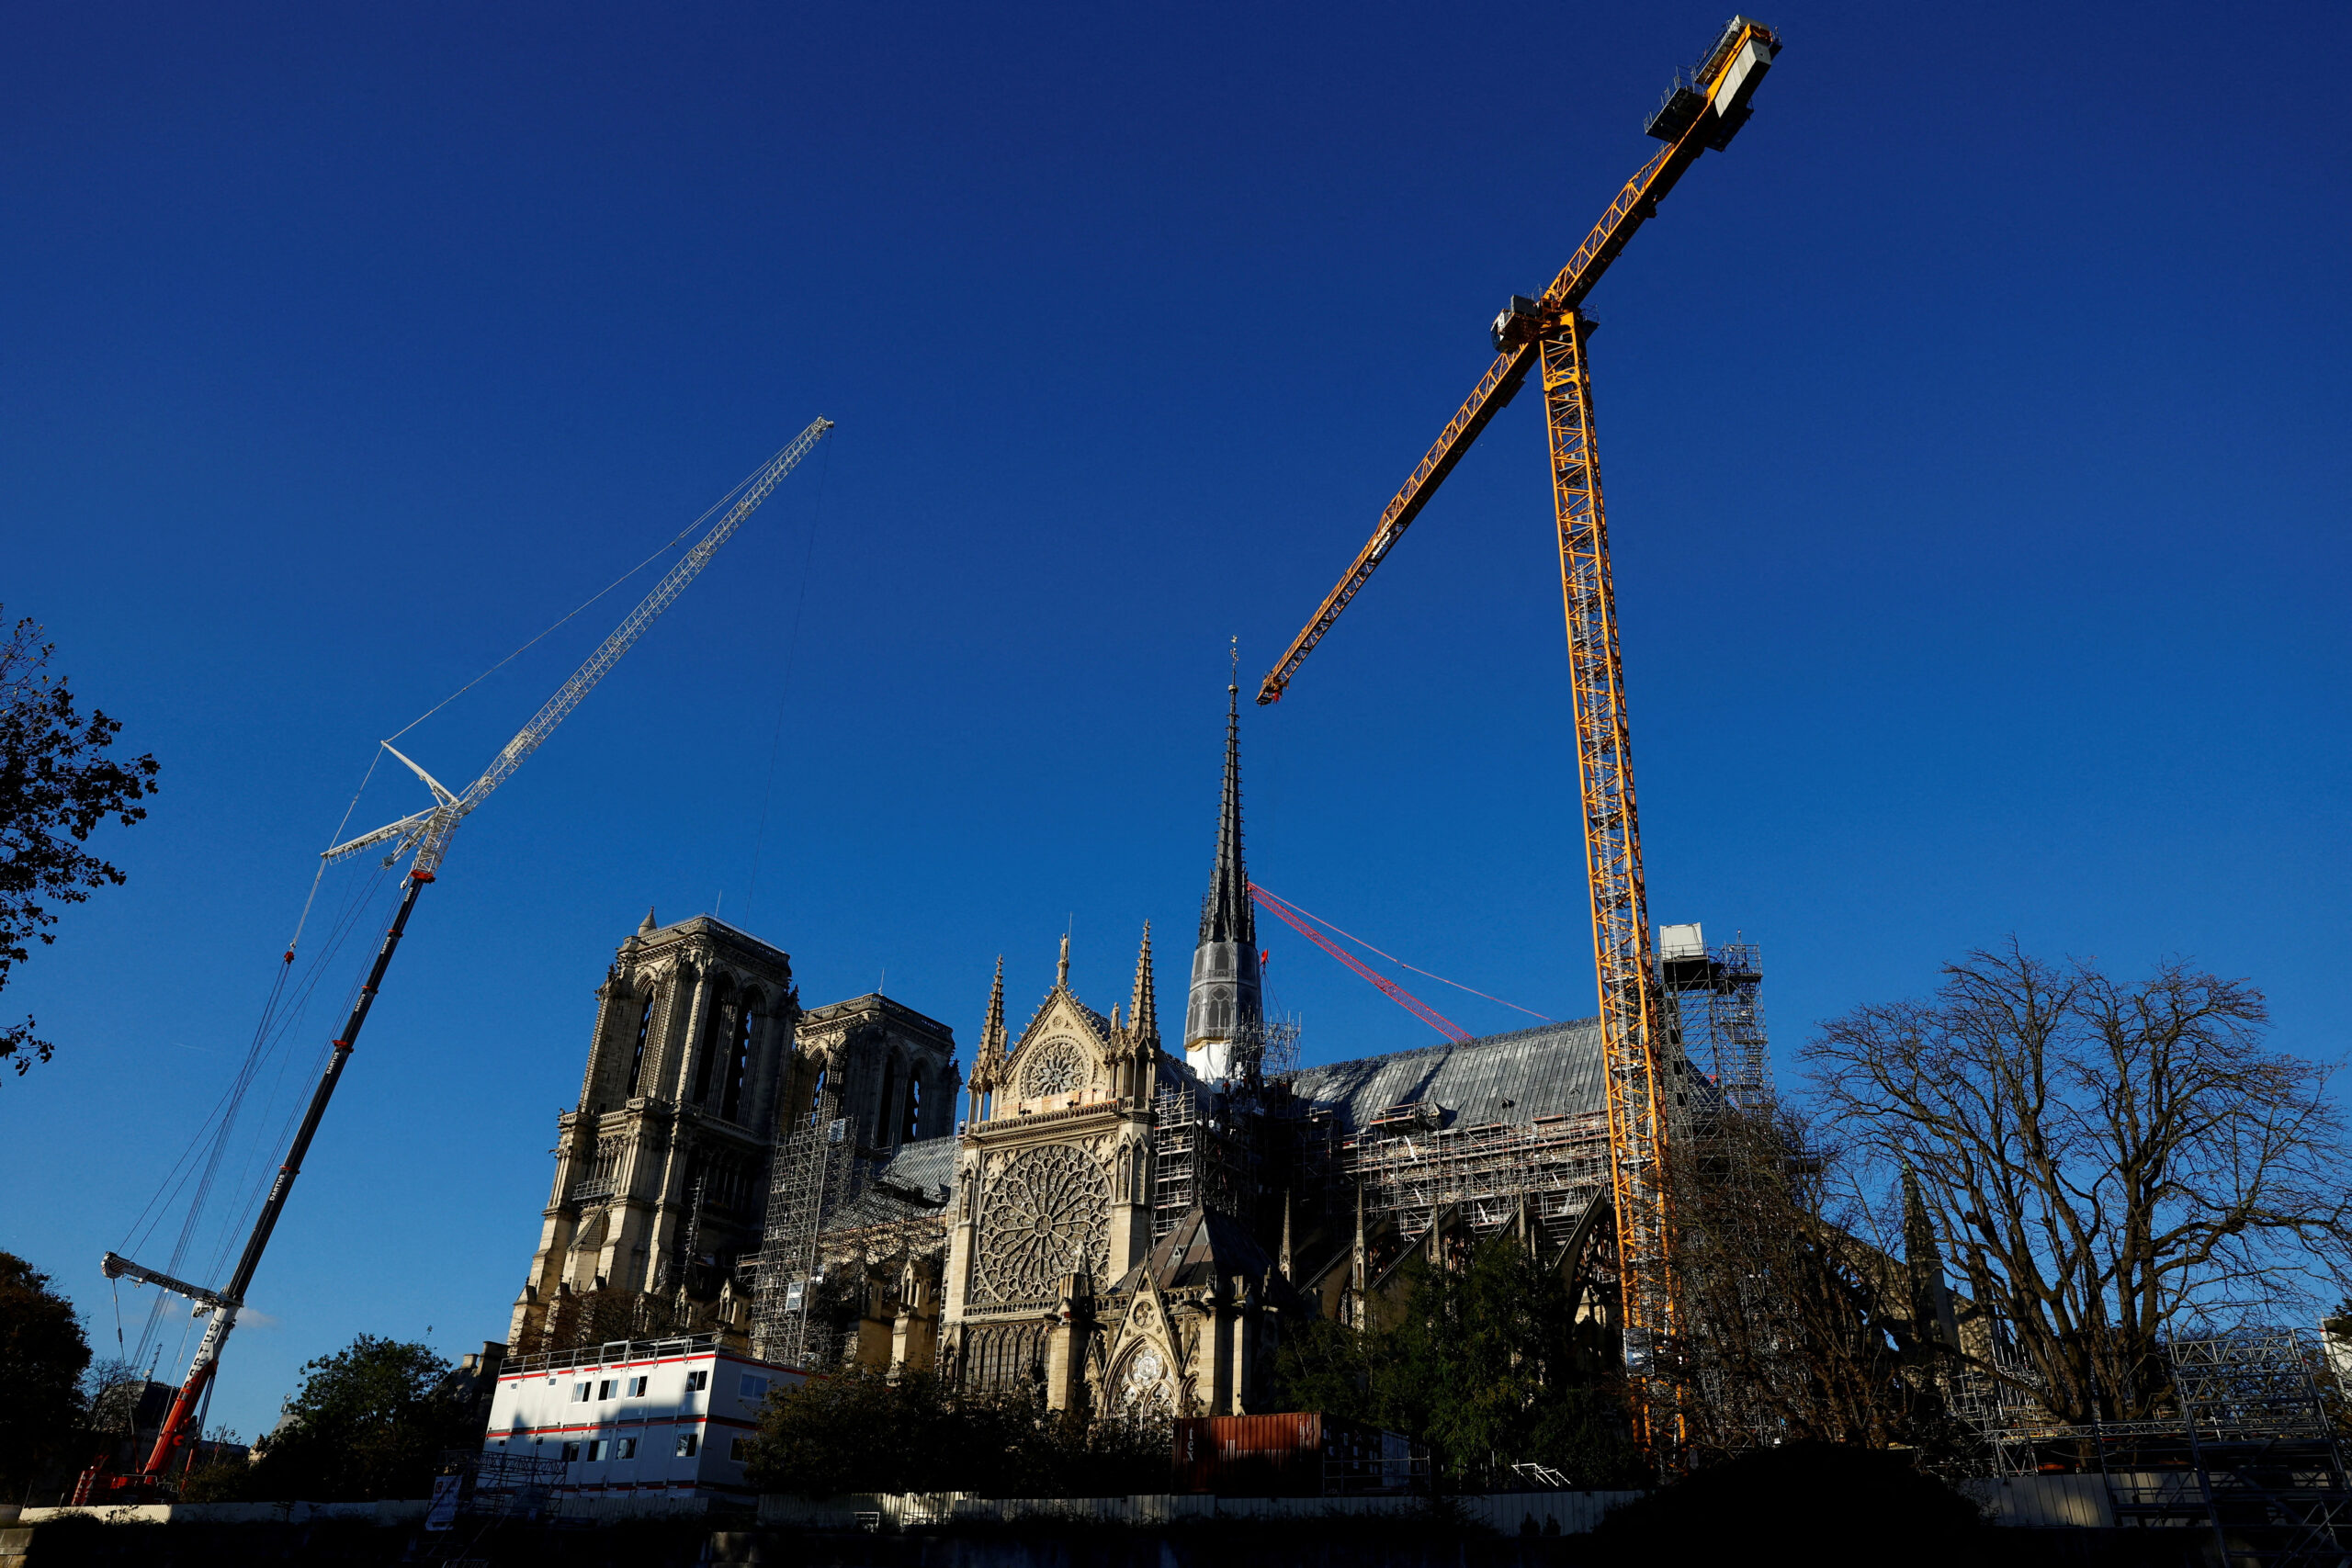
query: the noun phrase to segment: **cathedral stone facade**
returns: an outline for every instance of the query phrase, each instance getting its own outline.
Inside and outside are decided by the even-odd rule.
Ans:
[[[775,1144],[822,1097],[855,1121],[861,1155],[882,1158],[906,1142],[947,1133],[959,1084],[950,1029],[876,994],[803,1011],[786,953],[707,915],[661,927],[650,910],[639,929],[621,943],[602,987],[578,1108],[558,1116],[556,1171],[530,1272],[514,1308],[509,1341],[519,1346],[697,1330],[741,1334],[750,1324],[745,1260],[755,1255],[763,1235]]]
[[[970,1394],[1023,1392],[1057,1410],[1237,1415],[1267,1409],[1272,1356],[1287,1332],[1317,1314],[1365,1322],[1409,1255],[1513,1226],[1571,1281],[1597,1364],[1611,1355],[1605,1126],[1597,1028],[1574,1023],[1266,1077],[1261,964],[1242,841],[1238,689],[1230,689],[1223,788],[1211,876],[1190,962],[1180,1040],[1162,1041],[1150,928],[1142,932],[1126,993],[1105,1015],[1077,994],[1064,937],[1053,983],[1016,1033],[1009,1027],[1001,959],[965,1083],[949,1028],[878,994],[802,1010],[786,954],[708,917],[642,929],[623,943],[603,988],[580,1108],[560,1118],[556,1178],[514,1330],[523,1347],[685,1327],[748,1337],[759,1356],[892,1373],[927,1370]],[[1447,1137],[1481,1151],[1490,1191],[1430,1194],[1394,1156]],[[1537,1179],[1513,1163],[1522,1145],[1548,1163]]]

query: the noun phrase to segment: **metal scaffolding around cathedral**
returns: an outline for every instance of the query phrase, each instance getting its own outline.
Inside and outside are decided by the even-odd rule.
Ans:
[[[842,1208],[854,1173],[854,1148],[836,1098],[826,1094],[777,1146],[768,1201],[765,1233],[760,1251],[745,1260],[747,1281],[756,1292],[752,1332],[752,1349],[763,1359],[800,1367],[824,1364],[837,1358],[819,1311],[820,1232],[825,1219]],[[812,1320],[819,1331],[812,1341]]]
[[[1364,1319],[1416,1250],[1514,1228],[1571,1280],[1593,1367],[1616,1356],[1606,1110],[1598,1025],[1577,1021],[1300,1069],[1291,1050],[1296,1026],[1268,1019],[1243,839],[1238,692],[1230,689],[1214,854],[1189,964],[1182,1040],[1162,1041],[1152,934],[1143,931],[1120,1003],[1105,1014],[1081,999],[1064,937],[1051,983],[1017,1032],[1009,1020],[1000,959],[965,1084],[949,1028],[879,995],[802,1011],[786,955],[708,918],[643,930],[623,944],[605,989],[581,1110],[566,1113],[542,1246],[516,1316],[519,1337],[582,1334],[620,1298],[651,1327],[740,1335],[760,1359],[805,1367],[930,1368],[968,1391],[1025,1386],[1055,1407],[1237,1414],[1264,1408],[1272,1356],[1286,1331],[1317,1314]],[[1742,949],[1683,987],[1694,1040],[1702,1011],[1747,1082],[1762,1082],[1753,949]],[[718,1162],[741,1145],[765,1165],[752,1192]],[[1716,1085],[1691,1071],[1685,1092],[1714,1102]]]

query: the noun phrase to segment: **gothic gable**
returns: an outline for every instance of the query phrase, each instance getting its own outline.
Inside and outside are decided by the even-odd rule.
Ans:
[[[1111,1083],[1108,1021],[1083,1006],[1059,986],[1047,997],[1012,1053],[999,1093],[999,1115],[1023,1115],[1102,1100],[1108,1097]]]
[[[1133,1297],[1105,1358],[1099,1408],[1140,1416],[1166,1416],[1179,1413],[1183,1404],[1180,1391],[1190,1385],[1179,1337],[1159,1291],[1147,1280]]]

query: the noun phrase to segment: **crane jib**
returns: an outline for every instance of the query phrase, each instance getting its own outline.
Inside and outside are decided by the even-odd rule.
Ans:
[[[1669,145],[1646,161],[1624,186],[1536,304],[1538,316],[1555,318],[1577,308],[1702,152],[1723,147],[1748,115],[1748,101],[1779,49],[1776,36],[1743,17],[1724,29],[1702,73],[1709,90],[1697,100],[1704,112],[1695,114]],[[1514,397],[1534,360],[1532,332],[1513,354],[1500,355],[1383,512],[1371,540],[1262,682],[1255,701],[1262,706],[1279,700],[1299,667],[1496,413]]]
[[[226,1291],[212,1296],[213,1316],[170,1408],[142,1472],[125,1482],[152,1490],[167,1473],[177,1452],[192,1437],[191,1427],[223,1347],[345,1066],[354,1051],[422,889],[433,882],[456,825],[552,732],[704,567],[724,542],[833,424],[820,417],[755,473],[728,513],[658,584],[461,795],[453,798],[412,761],[408,764],[432,789],[437,804],[426,810],[323,852],[329,862],[393,836],[415,852],[400,903],[343,1030],[334,1038],[310,1103],[274,1179]],[[108,1274],[133,1272],[164,1280],[108,1254]]]

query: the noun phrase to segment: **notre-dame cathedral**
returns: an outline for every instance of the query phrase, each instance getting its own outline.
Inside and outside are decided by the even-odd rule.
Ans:
[[[1605,1111],[1597,1025],[1576,1021],[1305,1069],[1284,1061],[1264,1010],[1253,898],[1243,855],[1238,690],[1231,690],[1214,864],[1193,944],[1180,1041],[1162,1037],[1151,931],[1142,931],[1128,992],[1105,1016],[1072,990],[1065,936],[1053,985],[1017,1032],[1008,1023],[1001,959],[966,1079],[949,1027],[877,994],[804,1010],[786,953],[711,917],[643,926],[622,942],[602,987],[578,1109],[560,1117],[555,1179],[511,1334],[518,1350],[692,1331],[739,1337],[763,1358],[807,1366],[932,1371],[970,1392],[1028,1387],[1054,1408],[1238,1415],[1263,1408],[1272,1353],[1287,1327],[1316,1314],[1365,1321],[1408,1256],[1510,1228],[1568,1280],[1596,1361],[1613,1354]]]

